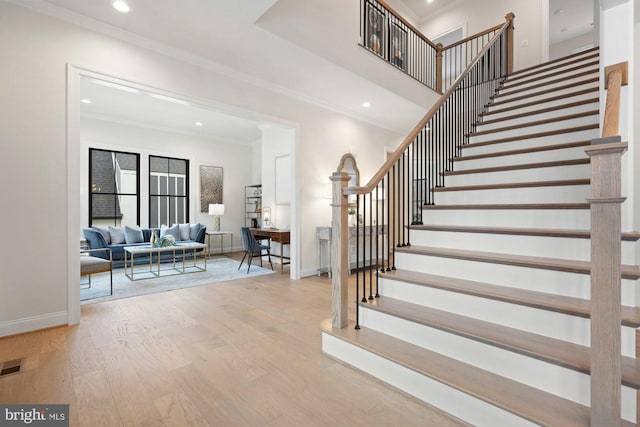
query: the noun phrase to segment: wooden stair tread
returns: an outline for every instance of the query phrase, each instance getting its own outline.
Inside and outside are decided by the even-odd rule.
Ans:
[[[467,155],[450,159],[453,161],[462,161],[505,156],[531,153],[536,152],[549,151],[589,146],[591,142],[587,140],[582,141],[578,141],[566,143],[529,147],[521,149],[491,152],[475,155]],[[563,160],[566,161],[572,161],[589,159],[584,153],[586,158],[569,160]],[[555,163],[553,162],[543,162],[546,163]],[[464,149],[464,146],[460,147]],[[518,166],[517,164],[512,166]],[[462,174],[464,171],[460,171]],[[445,172],[446,174],[451,172]]]
[[[382,296],[362,306],[397,317],[490,345],[590,375],[590,349],[582,345],[512,328],[497,324],[448,312],[400,300]],[[640,360],[622,356],[620,360],[625,360],[622,376],[622,384],[635,388],[640,388]]]
[[[528,74],[537,74],[541,72],[547,71],[568,65],[595,58],[599,58],[599,47],[596,47],[580,52],[560,58],[515,71],[509,75],[508,79],[518,79]],[[570,57],[575,59],[569,61]],[[594,53],[589,54],[590,52]]]
[[[478,136],[501,132],[529,127],[534,126],[544,125],[550,123],[569,120],[586,117],[599,115],[599,110],[593,110],[569,115],[559,116],[547,119],[530,122],[525,123],[486,130],[485,131],[473,132],[465,136],[469,137]]]
[[[571,88],[599,82],[599,77],[595,77],[593,78],[585,79],[580,81],[571,83],[556,87],[542,90],[528,94],[524,95],[518,96],[504,100],[499,100],[489,104],[489,106],[493,106],[500,105],[531,98],[534,97],[548,94]]]
[[[558,83],[564,82],[568,79],[572,79],[580,77],[584,77],[599,72],[597,67],[578,73],[574,73],[563,78],[559,78],[540,83],[525,87],[512,90],[508,90],[512,87],[507,87],[502,89],[496,94],[492,97],[494,99],[518,93],[520,93]],[[544,76],[540,79],[548,78],[550,76]],[[505,93],[501,93],[502,90],[509,91]]]
[[[500,264],[568,272],[580,274],[590,274],[591,268],[591,262],[543,257],[539,257],[479,251],[419,246],[408,246],[395,249],[397,252],[421,255],[428,255],[441,257]],[[621,265],[622,278],[635,280],[640,278],[640,267],[631,265]]]
[[[539,132],[528,134],[485,141],[465,144],[459,147],[461,149],[465,149],[482,146],[502,143],[536,138],[561,134],[570,133],[588,130],[598,129],[599,127],[598,123],[586,125],[550,131]]]
[[[523,113],[507,116],[500,118],[491,120],[481,121],[476,124],[478,125],[487,125],[520,118],[532,116],[575,107],[585,105],[596,103],[600,100],[597,97],[584,100],[556,106],[552,107],[544,108]],[[486,114],[480,114],[481,117]]]
[[[433,288],[489,299],[541,309],[586,318],[590,317],[590,300],[561,295],[545,293],[526,289],[522,289],[497,285],[474,281],[405,270],[397,270],[384,273],[381,277]],[[621,317],[621,324],[627,326],[635,328],[640,327],[640,307],[622,306]]]
[[[577,238],[590,239],[590,230],[560,229],[528,228],[489,227],[472,226],[442,225],[419,224],[409,226],[410,229],[419,230],[456,232],[498,234],[536,236],[571,238]],[[640,240],[640,232],[622,232],[622,241],[636,241]]]
[[[577,66],[556,71],[551,73],[545,74],[541,73],[537,73],[530,75],[531,79],[530,77],[527,81],[525,76],[512,80],[508,79],[504,82],[509,87],[502,87],[505,89],[520,86],[524,84],[532,83],[544,79],[578,71],[582,70],[586,67],[597,66],[599,65],[599,60],[596,56],[596,59],[592,61]]]
[[[540,100],[536,101],[527,102],[511,106],[505,108],[495,109],[495,104],[489,104],[485,107],[492,107],[492,109],[481,114],[484,116],[488,116],[493,114],[497,114],[511,111],[517,109],[538,105],[559,100],[564,100],[573,97],[590,93],[595,93],[599,92],[599,88],[595,85],[594,87],[581,90],[570,93],[547,98],[541,101]]]
[[[585,185],[590,185],[590,179],[571,179],[567,180],[542,181],[520,182],[505,183],[495,184],[489,184],[475,185],[459,186],[439,187],[433,188],[433,191],[441,193],[443,192],[464,191],[487,190],[503,189],[524,188],[541,187],[562,186]]]
[[[590,209],[590,203],[544,203],[542,204],[474,204],[452,205],[423,205],[421,209],[428,210],[449,210],[453,209],[458,210],[507,210],[511,209],[520,210],[524,209],[528,210],[545,209],[543,210],[554,209],[574,209],[585,210]]]
[[[590,158],[586,157],[581,159],[574,159],[558,161],[532,163],[516,164],[500,166],[453,171],[447,171],[440,174],[443,176],[448,176],[472,174],[515,170],[543,168],[552,167],[563,166],[582,165],[590,163]]]
[[[584,406],[458,361],[362,326],[357,331],[352,324],[342,329],[333,328],[329,319],[321,323],[322,331],[432,379],[543,426],[582,427],[589,425],[589,409]]]

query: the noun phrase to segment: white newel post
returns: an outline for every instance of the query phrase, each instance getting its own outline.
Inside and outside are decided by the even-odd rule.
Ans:
[[[350,178],[348,174],[341,172],[334,172],[330,178],[332,182],[332,220],[331,253],[332,291],[332,326],[335,328],[345,328],[348,324],[348,206],[348,198],[343,192]]]
[[[591,205],[591,423],[591,427],[599,427],[620,426],[621,414],[621,203],[626,199],[621,196],[621,157],[627,148],[627,143],[621,143],[619,138],[604,138],[592,141],[592,145],[584,150],[591,158],[591,197],[589,201]]]

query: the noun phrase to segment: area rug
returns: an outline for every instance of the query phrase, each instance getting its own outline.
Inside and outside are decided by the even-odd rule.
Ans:
[[[124,268],[113,269],[113,295],[109,295],[109,273],[103,273],[92,276],[91,281],[91,287],[86,289],[86,278],[82,278],[80,296],[82,305],[135,296],[209,284],[217,282],[228,281],[274,273],[272,269],[262,268],[258,265],[252,265],[248,275],[246,262],[238,271],[239,262],[225,257],[207,259],[207,271],[161,277],[132,281],[124,274]]]

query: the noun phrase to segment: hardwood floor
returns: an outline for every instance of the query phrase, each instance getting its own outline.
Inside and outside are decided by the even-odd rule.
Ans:
[[[0,378],[0,403],[70,403],[71,426],[398,426],[459,426],[464,424],[362,373],[345,366],[323,355],[320,340],[320,320],[330,317],[331,285],[329,279],[313,277],[294,282],[279,273],[258,277],[82,306],[82,324],[39,331],[0,339],[0,361],[25,357],[23,372]]]

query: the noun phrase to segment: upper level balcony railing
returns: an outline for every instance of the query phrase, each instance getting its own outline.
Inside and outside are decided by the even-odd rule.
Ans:
[[[440,93],[446,90],[500,29],[503,24],[498,25],[447,46],[436,44],[430,40],[382,0],[361,0],[360,45],[425,85]],[[508,75],[512,70],[513,53],[512,44],[513,25],[511,24],[507,40]],[[510,22],[514,18],[513,14],[508,14],[505,19]]]

